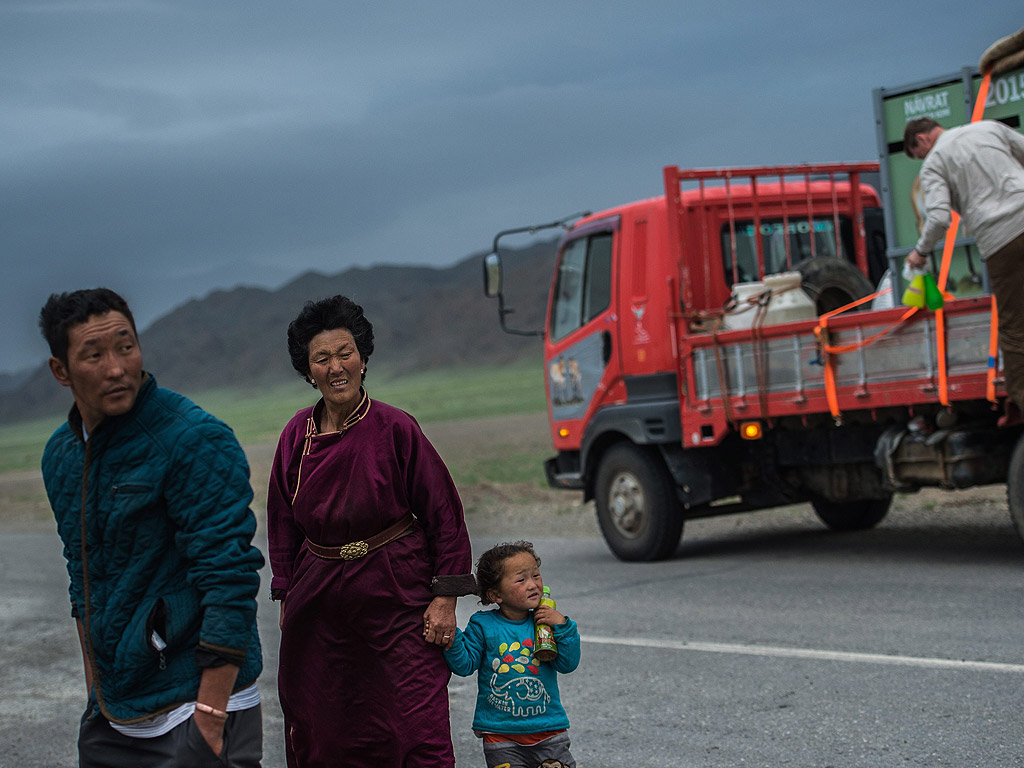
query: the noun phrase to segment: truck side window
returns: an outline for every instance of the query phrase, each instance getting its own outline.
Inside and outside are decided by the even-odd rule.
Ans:
[[[586,289],[583,317],[584,323],[588,322],[607,309],[610,303],[611,283],[612,240],[611,234],[602,234],[591,238],[587,272]]]
[[[550,324],[550,339],[555,340],[563,338],[609,308],[611,292],[612,234],[601,233],[570,241],[564,246],[559,264]]]
[[[761,219],[760,230],[764,261],[764,274],[774,274],[787,271],[786,252],[786,241],[788,237],[790,267],[812,256],[811,240],[814,240],[814,256],[836,256],[835,225],[832,216],[813,219],[813,225],[806,219],[790,218],[785,225],[781,219]],[[758,269],[753,220],[736,221],[735,228],[736,257],[739,282],[753,282],[761,279]],[[727,223],[722,225],[721,234],[723,261],[727,285],[733,285],[733,264],[730,228]],[[850,225],[848,217],[840,216],[840,237],[844,259],[852,259],[852,245],[847,241]]]

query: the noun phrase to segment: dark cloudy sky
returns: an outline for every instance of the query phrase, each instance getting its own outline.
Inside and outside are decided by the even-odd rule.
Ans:
[[[450,264],[488,246],[497,230],[659,194],[661,165],[699,166],[876,159],[871,89],[908,83],[972,66],[988,45],[1024,25],[1019,1],[781,0],[774,2],[693,1],[487,2],[350,2],[343,0],[1,0],[0,22],[0,372],[34,366],[48,354],[34,323],[48,293],[103,284],[123,292],[143,326],[188,299],[240,284],[275,287],[309,268],[329,273],[381,263]]]

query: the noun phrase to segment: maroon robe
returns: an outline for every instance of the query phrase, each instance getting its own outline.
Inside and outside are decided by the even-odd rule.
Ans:
[[[271,475],[267,507],[272,590],[285,596],[278,679],[280,700],[285,719],[286,751],[290,768],[321,766],[454,766],[447,691],[450,674],[439,647],[423,640],[423,615],[432,598],[431,583],[433,576],[470,574],[472,558],[461,502],[445,465],[410,415],[378,401],[371,401],[367,415],[344,433],[318,434],[320,405],[299,411],[282,432]],[[303,546],[305,538],[321,546],[336,546],[374,536],[411,513],[418,519],[412,532],[352,561],[320,559]]]

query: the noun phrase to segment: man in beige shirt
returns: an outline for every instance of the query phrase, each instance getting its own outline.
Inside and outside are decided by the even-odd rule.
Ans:
[[[1005,387],[1011,399],[1024,410],[1024,136],[1000,122],[985,120],[945,130],[931,118],[918,118],[907,123],[904,134],[904,150],[908,156],[925,161],[919,174],[927,208],[918,243],[905,259],[909,265],[918,269],[927,263],[927,257],[942,238],[950,225],[952,209],[957,211],[974,237],[987,268],[999,314],[999,340],[1004,362]]]

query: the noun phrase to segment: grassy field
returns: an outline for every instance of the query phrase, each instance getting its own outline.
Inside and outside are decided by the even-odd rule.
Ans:
[[[372,377],[366,382],[370,397],[384,401],[408,411],[425,427],[441,424],[544,412],[545,406],[542,369],[537,365],[522,364],[508,367],[437,371],[377,383]],[[276,443],[280,430],[296,411],[315,402],[318,393],[296,377],[294,383],[259,392],[221,390],[189,394],[197,403],[230,425],[243,445],[249,447]],[[471,451],[452,450],[445,457],[456,480],[463,482],[537,482],[541,460],[551,453],[546,432],[539,431],[536,440],[525,446],[484,440]],[[45,442],[62,420],[62,414],[47,418],[0,427],[0,473],[36,470]]]
[[[59,415],[0,427],[0,473],[38,468],[43,448],[48,437],[62,421]]]
[[[371,376],[366,383],[369,396],[399,407],[414,415],[421,424],[427,424],[542,411],[546,408],[542,370],[539,366],[522,364],[507,367],[433,371],[388,381],[375,381]],[[243,445],[276,440],[283,426],[296,411],[315,402],[320,395],[296,376],[295,382],[264,392],[247,394],[228,390],[202,393],[192,397],[197,403],[229,424]]]
[[[426,373],[392,381],[368,380],[369,395],[403,408],[414,414],[445,461],[459,488],[472,534],[498,540],[530,534],[599,536],[591,503],[583,504],[580,494],[548,489],[543,474],[543,461],[553,454],[545,409],[542,372],[536,365]],[[226,391],[198,393],[194,399],[233,427],[246,451],[252,472],[253,508],[259,517],[264,513],[269,472],[279,431],[295,411],[314,402],[317,393],[296,378],[295,384],[268,391],[250,393]],[[44,442],[63,417],[55,417],[0,427],[0,531],[52,530],[53,521],[37,470]],[[1000,485],[954,492],[927,489],[917,494],[898,496],[885,527],[907,526],[920,531],[962,526],[965,538],[996,529],[1000,535],[1014,536],[1006,510],[1006,488]],[[748,535],[780,526],[800,525],[813,529],[820,524],[807,504],[761,514],[728,516],[687,523],[688,536]]]
[[[387,381],[376,370],[367,383],[369,396],[412,412],[447,465],[462,495],[467,522],[474,534],[507,538],[510,532],[536,530],[571,532],[575,535],[597,535],[592,511],[581,503],[579,496],[547,488],[542,462],[553,453],[546,414],[542,371],[539,365],[522,364],[516,366],[431,372]],[[258,520],[263,520],[270,469],[279,432],[297,410],[312,404],[319,395],[296,377],[294,383],[269,390],[246,392],[224,390],[186,394],[233,427],[247,453],[255,497],[252,505]],[[49,418],[0,427],[0,531],[51,531],[53,520],[39,474],[39,460],[47,438],[63,419],[61,414]]]

